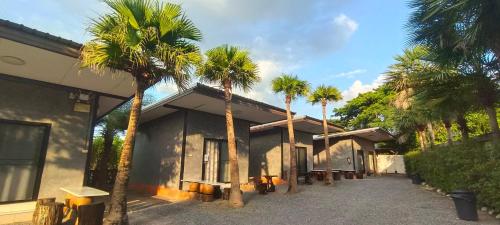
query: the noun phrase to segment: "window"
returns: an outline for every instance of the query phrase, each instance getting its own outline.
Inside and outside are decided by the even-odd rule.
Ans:
[[[13,121],[0,120],[0,202],[10,202],[32,200],[37,198],[38,190],[45,157],[46,147],[48,138],[49,126],[43,124]]]

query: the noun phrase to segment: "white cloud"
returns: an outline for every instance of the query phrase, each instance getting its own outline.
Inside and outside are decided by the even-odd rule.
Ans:
[[[341,107],[346,104],[349,100],[351,100],[356,97],[360,94],[368,92],[373,90],[377,88],[383,84],[385,79],[383,75],[379,75],[375,80],[368,84],[364,84],[359,80],[354,81],[352,85],[341,93],[343,98],[342,100],[336,103],[335,102],[335,107]]]
[[[178,93],[178,89],[175,83],[171,82],[160,82],[153,86],[154,90],[155,90],[160,93],[164,95],[171,95],[176,93],[177,91]]]
[[[262,101],[270,104],[279,105],[283,105],[283,101],[280,95],[273,93],[271,83],[273,79],[281,75],[284,69],[282,65],[277,62],[270,60],[260,60],[256,62],[259,68],[259,74],[261,78],[261,81],[252,87],[252,88],[249,92],[245,93],[241,90],[236,90],[235,93],[258,101]]]
[[[272,0],[171,0],[181,4],[186,14],[203,33],[203,40],[200,44],[203,51],[222,44],[236,45],[248,49],[259,66],[262,81],[254,86],[252,91],[242,95],[273,104],[282,105],[282,98],[271,92],[271,80],[283,72],[292,73],[306,63],[335,52],[340,48],[346,45],[360,25],[346,14],[340,13],[342,6],[348,2],[344,0],[321,0],[317,1],[303,0]],[[90,38],[85,30],[93,18],[109,10],[103,2],[98,0],[76,0],[70,1],[48,0],[33,1],[27,0],[8,1],[7,9],[0,9],[0,15],[4,12],[10,12],[7,18],[24,16],[26,18],[14,21],[76,41],[83,42]],[[161,95],[168,95],[177,92],[175,85],[168,83],[159,83],[154,89]],[[27,7],[24,14],[15,14],[16,10],[8,10],[25,6]]]
[[[338,77],[336,78],[342,77],[353,78],[355,74],[356,75],[365,73],[368,71],[365,69],[354,69],[356,70],[346,71],[348,72],[343,72],[333,75],[333,77]]]

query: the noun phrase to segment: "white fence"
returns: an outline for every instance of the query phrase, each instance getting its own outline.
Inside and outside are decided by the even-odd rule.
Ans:
[[[402,174],[406,173],[405,171],[405,167],[403,157],[403,155],[377,155],[377,172],[380,173],[402,173]]]

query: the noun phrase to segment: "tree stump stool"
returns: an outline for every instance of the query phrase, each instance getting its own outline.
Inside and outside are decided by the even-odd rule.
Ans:
[[[35,225],[60,225],[62,222],[63,214],[63,210],[64,204],[62,203],[55,202],[55,198],[50,198],[48,199],[41,199],[37,200],[37,204],[35,208],[35,211],[33,215],[32,222]]]

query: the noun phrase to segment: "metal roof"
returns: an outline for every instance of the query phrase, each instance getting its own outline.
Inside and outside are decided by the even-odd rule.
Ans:
[[[383,129],[379,127],[375,127],[373,128],[369,128],[357,130],[338,133],[332,134],[329,135],[330,138],[337,138],[342,137],[355,136],[376,142],[382,141],[386,141],[396,139],[390,133]],[[313,140],[322,140],[325,138],[322,136],[317,136],[313,138],[315,139]]]

